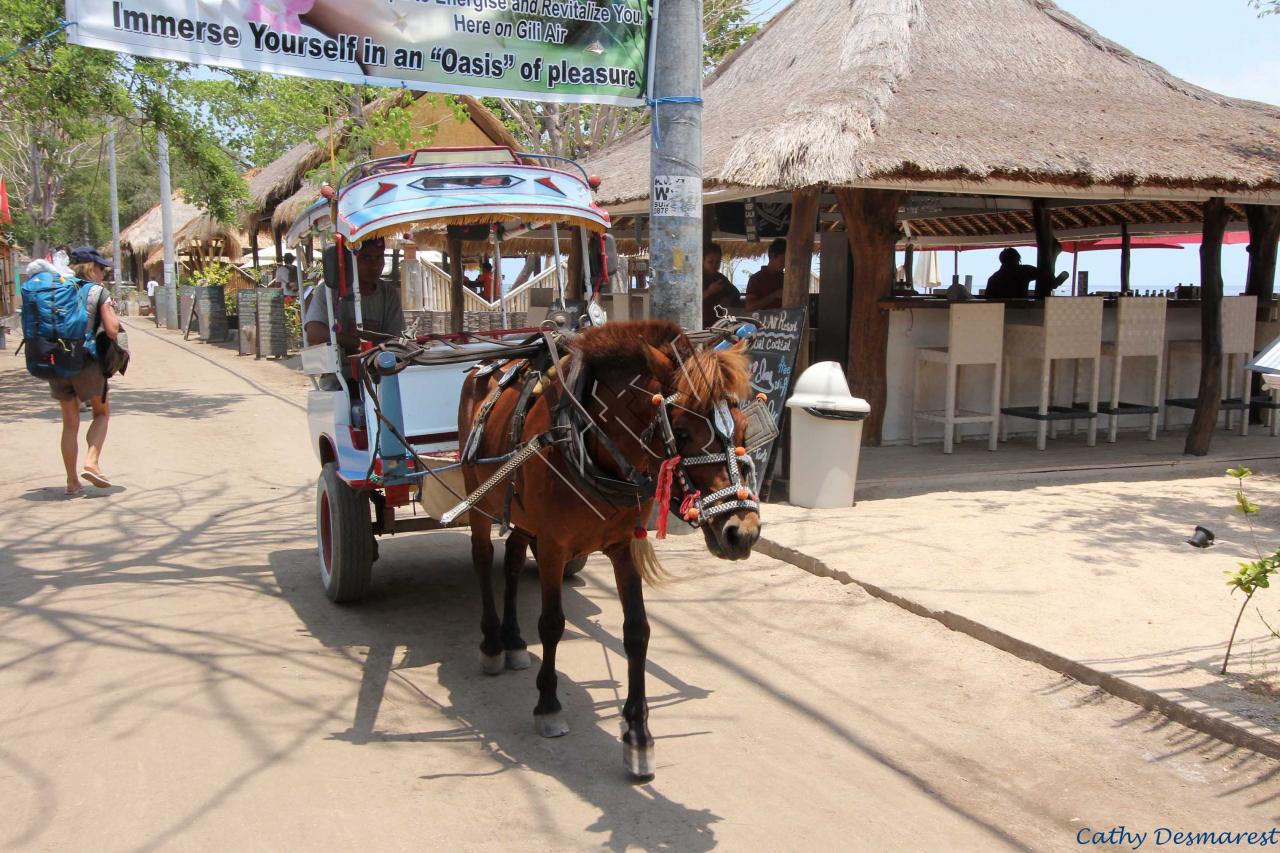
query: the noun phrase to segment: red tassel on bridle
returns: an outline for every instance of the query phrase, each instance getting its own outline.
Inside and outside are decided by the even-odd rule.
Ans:
[[[675,472],[681,461],[681,456],[673,456],[663,461],[660,468],[655,489],[655,504],[658,508],[658,513],[656,535],[658,539],[666,539],[670,507],[672,485]]]

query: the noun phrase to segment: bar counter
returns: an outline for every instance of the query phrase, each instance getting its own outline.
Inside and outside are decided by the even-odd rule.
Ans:
[[[917,347],[948,347],[948,309],[953,303],[941,297],[917,296],[881,300],[879,306],[891,312],[887,359],[887,405],[882,436],[885,444],[900,444],[909,441],[912,413],[912,393]],[[1166,316],[1166,340],[1200,340],[1200,300],[1133,296],[1125,299],[1160,299],[1170,307]],[[1039,398],[1039,360],[1013,353],[1010,370],[1010,397],[1004,405],[1036,405]],[[986,411],[991,405],[991,367],[976,366],[960,368],[957,398],[961,409]],[[1155,358],[1127,358],[1123,366],[1121,400],[1127,402],[1149,401],[1155,368]],[[1168,365],[1171,397],[1194,396],[1198,387],[1199,358],[1175,356],[1178,362]],[[1000,302],[1006,305],[1005,323],[1033,324],[1043,321],[1043,299],[988,300],[977,298],[970,303]],[[946,380],[943,369],[928,365],[921,370],[921,409],[942,410]],[[1073,375],[1071,362],[1055,363],[1054,403],[1067,403]],[[1105,300],[1102,341],[1114,340],[1118,298],[1097,296]],[[1103,358],[1098,399],[1108,401],[1111,391],[1110,360]],[[920,436],[923,441],[940,441],[942,425],[921,421]],[[1016,418],[1009,420],[1011,434],[1033,433],[1035,422]],[[1188,410],[1172,409],[1169,422],[1174,429],[1186,425],[1193,414]],[[1142,427],[1147,423],[1145,416],[1126,416],[1121,419],[1121,430]],[[1092,365],[1080,363],[1080,393],[1085,400]],[[986,436],[985,425],[962,426],[964,438]],[[1100,416],[1099,426],[1104,428],[1107,418]]]

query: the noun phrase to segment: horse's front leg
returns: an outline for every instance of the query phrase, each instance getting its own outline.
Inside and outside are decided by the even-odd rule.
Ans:
[[[536,681],[539,692],[539,700],[534,712],[537,731],[542,737],[558,737],[569,733],[569,728],[557,696],[557,678],[555,663],[557,646],[563,635],[565,620],[561,602],[564,566],[570,555],[548,537],[545,541],[540,539],[538,550],[538,567],[541,589],[542,609],[538,624],[539,635],[542,645],[542,662]]]
[[[645,688],[646,660],[650,629],[645,610],[642,578],[633,558],[629,542],[610,549],[606,552],[613,564],[616,583],[624,614],[623,636],[628,665],[628,694],[623,710],[622,739],[624,746],[624,761],[629,772],[637,779],[648,779],[654,777],[655,767],[654,741],[647,724],[648,710]]]

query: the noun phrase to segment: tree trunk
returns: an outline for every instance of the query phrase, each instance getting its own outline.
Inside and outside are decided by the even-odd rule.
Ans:
[[[874,446],[880,445],[887,399],[887,353],[890,313],[879,305],[880,301],[891,297],[894,277],[894,252],[899,233],[897,211],[907,194],[900,191],[839,188],[835,192],[849,238],[854,265],[848,372],[852,393],[868,401],[871,411],[864,425],[863,445]]]
[[[587,261],[583,256],[582,243],[577,227],[568,229],[568,249],[567,254],[565,292],[566,300],[581,299],[585,298],[583,276],[583,266]]]
[[[455,334],[463,331],[464,282],[463,269],[463,247],[461,238],[451,237],[448,241],[448,253],[450,284],[451,329]]]
[[[1197,405],[1192,423],[1189,429],[1184,452],[1188,455],[1203,456],[1208,453],[1220,408],[1221,393],[1222,345],[1222,307],[1223,285],[1221,273],[1221,251],[1223,238],[1229,215],[1224,199],[1215,196],[1204,203],[1203,237],[1200,252],[1201,282],[1201,372]]]

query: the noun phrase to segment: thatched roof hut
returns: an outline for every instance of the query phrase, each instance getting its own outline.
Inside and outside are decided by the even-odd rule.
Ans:
[[[1068,196],[1202,198],[1212,194],[1280,204],[1280,108],[1219,95],[1184,81],[1105,38],[1048,0],[797,0],[719,67],[704,86],[704,175],[707,189],[740,187],[788,190],[817,185],[929,189]],[[608,146],[584,164],[605,179],[598,200],[616,212],[642,209],[648,196],[650,134],[646,127]]]
[[[158,203],[119,232],[122,252],[144,257],[161,244],[163,239],[161,209]],[[201,216],[201,212],[197,206],[186,201],[181,189],[173,192],[171,208],[175,235],[197,218]]]

